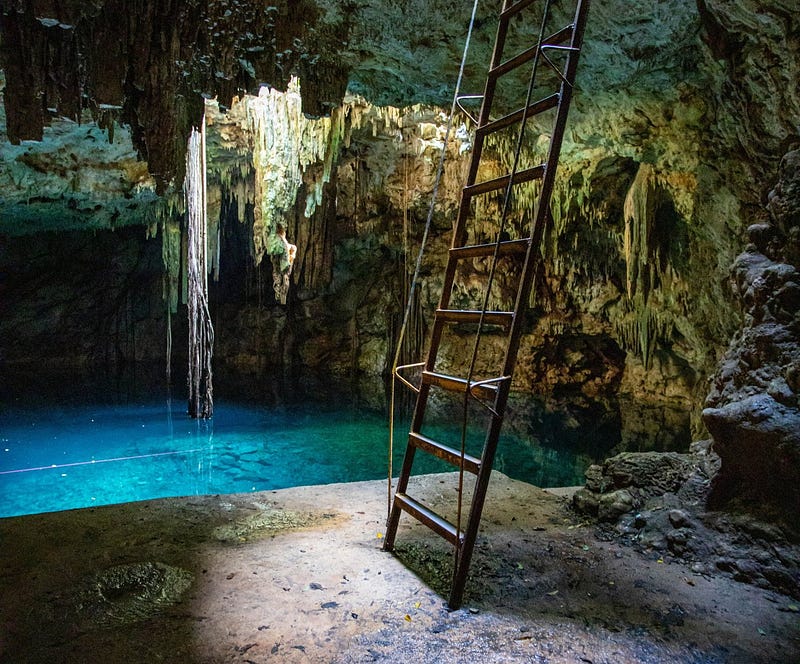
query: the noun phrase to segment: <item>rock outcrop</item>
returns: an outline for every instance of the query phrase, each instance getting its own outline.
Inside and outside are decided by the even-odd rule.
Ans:
[[[744,327],[735,335],[713,381],[702,418],[714,439],[714,448],[722,460],[721,471],[716,481],[715,502],[724,504],[732,500],[744,507],[757,510],[777,509],[777,518],[794,519],[800,511],[800,270],[800,150],[786,154],[781,163],[780,180],[769,199],[770,223],[753,224],[748,230],[750,242],[745,252],[737,258],[732,271],[733,289],[745,313]]]
[[[798,598],[800,594],[800,549],[795,524],[786,522],[780,524],[742,512],[708,509],[708,499],[720,469],[720,459],[712,448],[711,440],[693,444],[688,454],[625,453],[588,468],[586,485],[573,495],[573,505],[577,511],[598,520],[599,535],[607,539],[617,539],[635,548],[646,556],[660,561],[682,563],[698,574],[709,575],[722,574],[743,582],[774,590]]]
[[[732,288],[744,312],[744,325],[734,337],[712,381],[702,418],[714,439],[693,445],[690,454],[620,454],[586,470],[587,484],[573,495],[575,509],[590,515],[606,526],[609,536],[621,537],[644,550],[664,553],[690,564],[695,571],[708,572],[720,571],[740,580],[800,597],[800,529],[796,520],[800,509],[800,271],[800,151],[792,151],[781,160],[779,182],[769,196],[770,222],[753,224],[748,230],[750,244],[732,265]]]

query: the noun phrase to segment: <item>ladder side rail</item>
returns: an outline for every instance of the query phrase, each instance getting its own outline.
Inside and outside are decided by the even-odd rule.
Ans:
[[[532,241],[529,245],[514,311],[520,312],[529,294],[538,260],[544,226],[549,210],[549,204],[552,191],[571,98],[590,0],[578,0],[574,22],[575,28],[567,58],[565,80],[562,80],[559,105],[550,144],[546,170],[532,231]],[[511,380],[500,382],[487,435],[481,460],[481,469],[474,488],[469,518],[455,572],[449,603],[450,608],[457,608],[461,603],[480,522],[484,503],[511,385]],[[503,375],[512,376],[515,367],[522,329],[521,316],[515,315],[509,334],[508,346],[504,363]]]
[[[428,348],[428,352],[424,365],[426,371],[433,371],[441,339],[444,323],[435,316],[431,331]],[[420,387],[414,409],[410,430],[417,433],[421,430],[431,386],[423,383]],[[461,202],[453,234],[452,247],[458,247],[464,244],[466,220],[469,215],[470,199],[462,193]],[[448,260],[442,291],[438,309],[448,309],[457,264],[456,260]],[[400,518],[401,507],[395,499],[388,521],[383,548],[390,551],[393,547]],[[404,460],[395,493],[405,493],[413,464],[416,448],[407,444]],[[479,126],[488,122],[495,89],[497,83],[488,76],[478,121]],[[501,20],[498,27],[490,68],[497,66],[501,61],[509,22]],[[478,170],[483,147],[483,138],[475,141],[467,179],[468,184],[474,183]],[[510,0],[504,0],[504,9]]]
[[[449,604],[451,609],[458,608],[461,603],[487,491],[495,452],[502,424],[515,362],[509,362],[508,345],[502,375],[509,376],[509,380],[504,380],[499,383],[482,454],[481,466],[473,491],[467,526],[464,532],[460,550],[456,551],[455,566]],[[467,380],[472,381],[480,343],[483,314],[487,307],[498,257],[501,233],[507,218],[511,196],[518,167],[531,102],[538,71],[541,49],[545,36],[545,30],[550,13],[551,1],[546,0],[544,7],[536,48],[518,135],[513,164],[505,192],[498,238],[494,250],[491,269],[482,307],[481,319],[475,339]],[[532,271],[531,259],[533,243],[528,246],[522,278],[519,284],[513,317],[509,332],[508,344],[511,345],[515,335],[519,336],[521,328],[518,315],[522,301],[521,295],[531,284],[528,272]],[[469,396],[469,389],[464,396],[464,421],[462,425],[462,454],[463,450]],[[460,524],[463,466],[459,474],[459,528]],[[559,98],[559,114],[561,110],[561,98]]]
[[[500,383],[486,439],[493,442],[495,444],[486,444],[482,453],[480,471],[475,482],[467,525],[464,534],[460,554],[457,558],[455,572],[448,605],[452,609],[457,609],[461,604],[474,548],[481,520],[483,507],[488,489],[497,443],[504,418],[503,414],[510,390],[511,380],[504,380]]]
[[[546,222],[549,215],[549,207],[569,110],[588,11],[591,0],[578,0],[574,22],[575,27],[567,56],[565,77],[560,86],[561,101],[559,105],[549,146],[547,164],[531,233],[532,240],[526,257],[515,310],[521,311],[527,298],[535,275],[535,264],[539,262],[535,252],[539,252]],[[513,374],[520,342],[522,325],[520,317],[516,317],[510,331],[503,371],[505,375]]]
[[[556,117],[553,128],[537,206],[535,211],[513,314],[509,327],[502,376],[497,388],[479,467],[466,531],[460,531],[460,497],[458,524],[437,527],[425,513],[417,517],[438,532],[445,529],[455,547],[456,559],[449,606],[456,609],[461,603],[479,526],[509,393],[523,326],[519,314],[525,306],[540,260],[539,254],[560,155],[590,0],[577,0],[574,23],[563,31],[572,30],[563,74],[558,72],[562,81]],[[417,447],[409,440],[387,528],[384,550],[393,548],[415,452]],[[533,3],[522,0],[515,4],[512,0],[504,0],[490,70],[497,67],[501,60],[510,16],[516,13],[515,7]],[[429,350],[424,366],[426,371],[433,372],[447,315],[434,315]],[[453,235],[451,250],[463,247],[467,220],[470,216],[469,196],[463,191]],[[411,426],[411,434],[419,433],[425,415],[431,384],[423,380],[418,393]],[[478,121],[479,128],[488,124],[498,77],[489,75]],[[439,308],[447,310],[458,261],[452,252],[448,259],[444,285]],[[489,132],[477,131],[468,178],[468,185],[473,184],[480,166],[484,138]],[[540,54],[552,65],[542,51],[547,42],[540,36],[531,81],[532,87]],[[465,406],[472,393],[474,356],[466,380]],[[508,182],[503,213],[505,217],[517,162],[515,156],[515,165]],[[521,140],[531,101],[530,90],[522,114]],[[478,328],[478,340],[487,306],[484,301]],[[494,251],[495,264],[500,250],[499,237]],[[460,478],[465,470],[462,462]],[[408,508],[413,515],[416,510]]]
[[[411,431],[419,431],[423,420],[430,389],[429,385],[421,384],[418,390],[411,427]],[[404,459],[395,494],[405,492],[410,475],[416,448],[407,443]],[[395,499],[387,523],[387,530],[384,546],[384,550],[391,550],[399,523],[400,509],[399,503]],[[451,109],[451,116],[448,125],[448,136],[457,103],[466,57],[466,52],[474,23],[479,0],[475,0],[467,40]],[[445,154],[443,150],[439,166],[433,199],[430,207],[428,221],[426,225],[425,234],[416,265],[414,279],[412,283],[412,293],[415,285],[422,257],[422,253],[433,213],[433,202],[438,184],[438,178],[443,169]],[[441,337],[442,328],[434,324],[432,331],[428,355],[424,363],[424,367],[431,367],[435,362],[435,353],[431,352],[437,348]],[[395,369],[399,362],[400,345],[399,342],[394,364]],[[410,297],[403,326],[410,312],[411,302]]]

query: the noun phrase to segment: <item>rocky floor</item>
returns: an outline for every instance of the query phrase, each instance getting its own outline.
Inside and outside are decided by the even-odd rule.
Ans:
[[[394,556],[381,550],[387,494],[385,482],[309,487],[233,496],[196,496],[0,520],[0,662],[183,662],[512,662],[654,663],[659,662],[800,662],[800,617],[796,600],[718,576],[702,575],[664,558],[596,538],[594,527],[580,521],[567,507],[566,499],[496,473],[493,478],[464,607],[454,612],[446,608],[450,554],[443,542],[404,516]],[[410,493],[440,507],[454,495],[457,476],[432,475],[417,478]]]

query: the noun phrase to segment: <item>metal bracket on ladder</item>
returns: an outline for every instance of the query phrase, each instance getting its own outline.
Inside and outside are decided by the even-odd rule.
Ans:
[[[476,124],[478,123],[478,119],[471,114],[464,106],[462,102],[466,100],[474,101],[481,100],[485,97],[482,95],[459,95],[456,99],[456,103],[458,107],[463,113],[469,117],[472,122]]]
[[[551,0],[504,0],[499,16],[497,35],[478,118],[472,118],[476,125],[472,157],[466,184],[463,189],[447,264],[440,303],[434,315],[427,358],[424,362],[397,367],[394,377],[417,394],[403,463],[387,523],[384,550],[393,551],[401,514],[405,512],[427,526],[455,547],[454,575],[448,605],[452,610],[461,606],[468,573],[501,429],[523,327],[524,312],[540,257],[539,253],[575,79],[590,0],[575,0],[574,22],[547,36]],[[465,412],[469,401],[474,399],[490,414],[481,457],[466,454],[463,438],[460,450],[437,441],[422,430],[431,390],[440,390],[463,395]],[[414,458],[418,450],[448,462],[459,470],[459,523],[453,524],[407,493]],[[466,376],[449,375],[435,370],[446,326],[464,324],[478,325],[473,358]],[[474,258],[488,258],[491,265],[482,308],[478,311],[452,308],[451,299],[459,267]],[[477,181],[485,140],[491,134],[519,125],[519,140],[511,173],[493,179]],[[486,244],[466,244],[468,223],[472,217],[471,202],[475,197],[501,190],[505,191],[502,217],[496,241]],[[503,230],[512,189],[531,180],[541,182],[528,237],[504,239]],[[555,114],[546,163],[531,167],[518,168],[526,120],[553,110]],[[490,121],[498,79],[528,63],[532,63],[532,73],[524,106]],[[506,257],[517,257],[523,262],[513,310],[499,311],[487,309],[491,285],[499,260]],[[541,28],[535,44],[506,60],[503,53],[510,21],[535,3],[542,8]],[[506,342],[503,364],[492,377],[475,380],[473,374],[482,330],[486,325],[502,329]],[[540,57],[557,75],[558,89],[538,100],[532,99]],[[465,530],[460,525],[462,480],[465,472],[476,476]],[[562,70],[544,53],[550,49],[565,53],[565,64]],[[421,369],[419,386],[402,376],[400,371]],[[479,96],[466,95],[455,101],[462,110],[461,99],[474,99]]]

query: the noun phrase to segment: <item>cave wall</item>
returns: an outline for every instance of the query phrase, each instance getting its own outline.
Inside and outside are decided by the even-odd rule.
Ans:
[[[738,303],[744,312],[744,322],[733,338],[713,379],[702,417],[714,439],[714,449],[721,459],[722,467],[716,478],[712,501],[716,506],[728,504],[744,505],[782,521],[800,509],[800,271],[800,150],[790,151],[782,160],[779,179],[769,198],[769,222],[752,224],[748,229],[749,242],[732,267],[731,279]]]
[[[86,111],[99,126],[112,131],[116,122],[131,128],[134,144],[162,191],[181,182],[186,142],[192,126],[198,126],[203,113],[203,99],[218,96],[224,105],[246,90],[256,91],[260,82],[284,88],[295,70],[314,84],[306,100],[308,113],[325,113],[342,98],[347,76],[340,59],[331,58],[348,38],[348,14],[325,12],[312,0],[277,1],[268,5],[244,0],[224,0],[183,2],[148,0],[66,0],[17,0],[5,3],[0,15],[0,57],[6,78],[7,139],[15,145],[24,140],[42,140],[44,127],[55,117],[66,117],[79,122]]]
[[[704,435],[700,408],[721,353],[741,321],[726,274],[742,244],[745,227],[766,215],[764,205],[785,147],[799,140],[796,121],[800,111],[792,79],[799,69],[797,16],[783,3],[666,2],[642,12],[633,4],[609,2],[593,6],[579,78],[579,88],[562,154],[559,182],[553,201],[554,224],[546,240],[546,270],[533,304],[530,330],[523,340],[515,383],[517,389],[547,395],[553,406],[571,409],[578,420],[589,421],[601,406],[618,413],[629,433],[624,447],[661,448]],[[412,183],[430,182],[432,161],[408,166],[408,154],[384,140],[370,143],[364,162],[374,190],[360,193],[362,211],[348,201],[349,177],[363,187],[365,179],[357,166],[339,171],[337,207],[354,221],[363,246],[376,239],[379,247],[399,251],[390,229],[400,227],[408,207],[418,224],[424,216],[424,200],[399,196],[408,189],[403,172],[412,171]],[[423,308],[434,306],[438,296],[436,273],[448,244],[446,215],[454,206],[455,196],[443,204],[437,234],[432,241],[431,275],[425,282]],[[366,323],[348,336],[363,347],[361,368],[375,372],[386,352],[376,352],[386,337],[385,329],[370,332]],[[386,257],[372,249],[376,273],[385,269]],[[362,246],[359,261],[371,251]],[[505,155],[497,154],[499,172]],[[346,152],[341,162],[355,158]]]
[[[253,264],[250,228],[255,220],[255,183],[247,136],[240,123],[221,120],[208,129],[215,148],[210,188],[221,237],[220,281],[211,286],[217,337],[216,362],[232,371],[284,371],[299,367],[342,375],[387,372],[433,182],[443,124],[439,109],[448,105],[469,8],[458,2],[273,3],[276,11],[255,11],[248,2],[142,3],[122,11],[112,0],[56,4],[44,2],[7,4],[1,16],[7,142],[0,143],[4,236],[16,249],[5,252],[13,273],[37,243],[17,236],[59,227],[67,229],[143,224],[123,233],[79,236],[111,255],[134,256],[167,233],[163,220],[171,215],[180,226],[180,206],[155,194],[178,182],[186,131],[203,110],[202,97],[216,96],[223,107],[264,80],[285,89],[292,74],[301,76],[304,108],[317,114],[340,106],[346,83],[352,92],[344,139],[328,182],[320,186],[323,163],[308,165],[294,206],[282,212],[290,240],[299,246],[287,307],[274,302],[269,263]],[[593,5],[544,249],[545,269],[534,295],[514,388],[546,399],[545,409],[566,411],[576,430],[605,412],[625,430],[620,449],[680,448],[703,433],[700,411],[710,375],[741,319],[726,276],[750,223],[765,216],[764,205],[783,153],[798,141],[798,19],[788,0],[734,2],[670,0],[656,4],[611,0]],[[420,311],[435,307],[462,175],[470,153],[452,145],[419,296]],[[37,306],[9,301],[2,353],[6,362],[33,362],[38,345],[17,343],[39,327]],[[136,280],[154,318],[140,359],[157,359],[167,306],[152,303],[162,290],[154,274]],[[479,89],[495,23],[481,14],[465,85]],[[74,339],[94,350],[60,358],[109,356],[99,323]],[[90,178],[86,144],[104,145],[93,161],[107,165]],[[105,51],[112,66],[102,67],[92,44],[109,44],[112,34],[122,37]],[[423,315],[415,324],[412,347],[423,343],[429,321]],[[507,165],[507,155],[499,148],[492,157],[498,173]],[[52,274],[64,253],[56,253],[42,274]],[[77,63],[85,63],[84,78],[72,85]],[[318,191],[323,197],[310,210],[306,200]],[[119,259],[136,274],[135,261]],[[37,48],[15,49],[24,40]]]
[[[138,362],[163,362],[166,355],[166,322],[161,294],[163,275],[160,240],[147,238],[140,227],[127,227],[117,230],[49,232],[17,237],[13,241],[0,243],[0,359],[7,376],[39,372],[64,374],[86,372],[102,373],[126,369]],[[185,327],[185,318],[176,322],[176,328]],[[176,352],[185,357],[185,349],[182,345]]]

